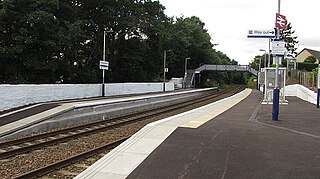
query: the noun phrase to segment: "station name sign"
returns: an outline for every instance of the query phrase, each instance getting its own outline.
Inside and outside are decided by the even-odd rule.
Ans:
[[[100,61],[99,65],[100,69],[105,70],[109,70],[109,62],[107,61]]]
[[[273,29],[262,29],[258,30],[248,30],[248,34],[247,37],[250,38],[275,38],[275,30]]]

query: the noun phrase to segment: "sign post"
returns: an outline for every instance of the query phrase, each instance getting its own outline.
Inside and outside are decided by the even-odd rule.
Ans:
[[[110,62],[106,61],[106,37],[107,33],[111,33],[114,31],[111,29],[107,31],[104,31],[103,36],[104,37],[103,42],[103,59],[104,60],[100,61],[100,65],[99,65],[103,72],[102,77],[102,97],[106,96],[105,95],[105,70],[108,70],[109,68],[109,63]]]
[[[104,31],[103,37],[104,35],[103,48],[103,61],[107,60],[106,59],[106,31]],[[106,70],[102,69],[103,72],[102,77],[102,97],[105,97],[105,71]],[[101,68],[101,60],[100,62],[100,70]]]
[[[105,95],[105,70],[108,70],[109,68],[109,62],[107,61],[100,61],[99,66],[99,68],[103,70],[103,75],[102,79],[103,77],[102,84],[102,97],[106,96]]]
[[[318,80],[317,84],[318,88],[317,99],[317,107],[319,110],[320,96],[320,59],[318,59],[318,78],[317,82]]]
[[[286,29],[286,20],[285,16],[281,15],[280,12],[280,0],[278,0],[278,13],[276,13],[276,19],[275,26],[277,30],[276,31],[276,42],[272,45],[275,49],[276,50],[277,49],[279,53],[276,53],[275,53],[272,48],[272,52],[275,57],[276,64],[275,83],[275,87],[273,93],[273,103],[272,116],[272,120],[276,121],[278,120],[279,112],[279,91],[280,93],[279,86],[279,64],[280,58],[284,57],[284,53],[282,54],[279,52],[282,52],[282,43],[280,39],[280,29]]]

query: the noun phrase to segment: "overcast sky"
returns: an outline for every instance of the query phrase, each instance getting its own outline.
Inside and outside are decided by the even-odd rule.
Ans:
[[[275,18],[278,6],[278,0],[159,0],[166,8],[165,13],[170,16],[176,16],[180,17],[182,15],[186,17],[195,16],[199,17],[205,24],[212,39],[212,43],[219,43],[215,48],[228,55],[232,59],[236,60],[243,65],[248,64],[257,55],[265,53],[258,50],[263,49],[268,49],[268,39],[247,39],[248,30],[261,29],[273,29],[275,25]],[[320,0],[281,0],[281,14],[286,16],[287,20],[292,23],[293,29],[297,32],[293,35],[298,36],[299,44],[298,52],[304,48],[309,48],[320,51],[320,15],[319,11],[320,7]]]

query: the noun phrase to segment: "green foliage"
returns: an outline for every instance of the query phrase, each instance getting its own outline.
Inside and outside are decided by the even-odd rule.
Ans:
[[[0,52],[1,66],[1,83],[6,82],[27,82],[31,81],[36,83],[43,82],[54,82],[50,79],[55,76],[54,72],[58,67],[54,60],[55,54],[58,49],[57,37],[56,32],[58,26],[58,22],[54,15],[55,11],[57,11],[59,7],[59,1],[57,0],[40,1],[30,0],[21,1],[15,0],[7,0],[1,1],[0,20],[0,32],[1,39],[0,43],[2,48]]]
[[[186,18],[182,17],[176,18],[167,17],[164,13],[165,7],[161,5],[159,1],[145,0],[138,1],[132,0],[97,0],[93,1],[85,0],[70,1],[66,0],[1,0],[0,8],[0,83],[95,83],[101,81],[102,73],[98,66],[103,54],[103,37],[104,31],[108,32],[106,36],[106,56],[110,64],[110,69],[106,74],[108,82],[155,81],[162,79],[163,73],[163,50],[173,50],[167,54],[167,65],[169,69],[168,78],[175,77],[182,77],[184,73],[184,59],[187,57],[191,58],[188,62],[188,69],[198,68],[202,64],[237,64],[235,60],[229,59],[227,55],[213,49],[212,39],[205,28],[205,24],[197,17]],[[221,83],[236,83],[244,81],[241,74],[219,74],[217,80]]]
[[[320,69],[318,68],[316,68],[312,70],[313,75],[315,79],[314,80],[314,85],[317,86],[318,78],[319,71]]]
[[[288,62],[288,58],[284,58],[283,60],[282,58],[282,62],[281,66],[286,67],[287,67]]]
[[[264,55],[259,55],[255,56],[253,61],[250,63],[250,67],[251,65],[254,69],[258,70],[259,69],[259,65],[260,63],[260,67],[263,68],[267,67],[268,63],[268,54],[262,54]],[[270,60],[272,60],[272,56],[270,56]]]
[[[313,64],[318,60],[313,56],[308,56],[304,61],[303,63],[308,63]]]
[[[295,32],[296,31],[292,30],[292,26],[290,22],[289,24],[287,20],[287,28],[284,30],[280,31],[280,35],[282,40],[283,38],[286,43],[285,46],[288,51],[287,56],[290,57],[295,57],[297,54],[296,50],[298,49],[295,46],[300,42],[297,40],[297,36],[293,36],[293,35]]]
[[[256,77],[252,76],[247,80],[247,87],[251,89],[257,89],[256,83],[254,83],[254,79],[256,79]]]
[[[300,70],[305,71],[309,71],[310,72],[318,67],[318,64],[304,63],[297,63],[297,69]]]

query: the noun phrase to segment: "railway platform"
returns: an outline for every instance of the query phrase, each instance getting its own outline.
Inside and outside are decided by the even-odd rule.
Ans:
[[[139,108],[147,102],[150,104],[159,103],[155,100],[170,102],[170,97],[177,101],[183,99],[186,95],[199,93],[200,94],[215,89],[213,88],[209,88],[205,89],[184,90],[156,93],[151,93],[131,95],[102,98],[71,100],[36,104],[17,110],[6,113],[0,115],[0,138],[14,134],[22,130],[34,130],[29,128],[33,126],[41,124],[43,126],[47,125],[42,123],[56,121],[61,124],[63,121],[76,121],[75,118],[78,117],[81,121],[81,118],[103,118],[105,114],[109,114],[113,109],[118,114],[120,109],[124,113],[135,107]],[[121,105],[122,103],[129,106],[127,109]],[[132,103],[131,107],[127,104]]]
[[[263,96],[261,92],[248,89],[231,97],[188,112],[171,117],[149,124],[76,177],[77,179],[88,178],[186,178],[314,178],[320,177],[320,111],[316,109],[314,105],[294,97],[288,97],[288,105],[281,105],[279,121],[271,121],[271,115],[272,105],[261,105]]]

